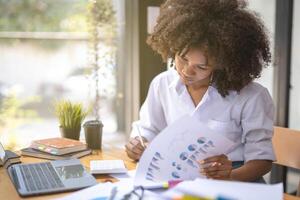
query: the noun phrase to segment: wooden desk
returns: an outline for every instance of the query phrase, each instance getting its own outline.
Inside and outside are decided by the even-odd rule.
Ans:
[[[24,199],[29,200],[33,199],[35,200],[44,199],[42,200],[48,199],[59,198],[71,193],[71,192],[60,193],[58,194],[45,195],[34,197],[21,198],[18,194],[10,180],[10,179],[5,169],[2,166],[0,169],[0,200],[7,200]],[[130,170],[136,168],[136,163],[129,159],[124,151],[124,150],[112,148],[113,149],[105,148],[102,152],[98,151],[89,156],[86,156],[80,159],[81,163],[85,166],[88,171],[89,169],[89,164],[90,160],[101,159],[120,159],[124,160],[126,167]],[[23,163],[28,163],[45,161],[46,160],[29,157],[23,156],[21,159]],[[108,176],[102,175],[97,175],[96,178],[98,182],[103,182],[109,180],[113,181],[117,181],[117,180]],[[286,194],[284,194],[284,200],[300,200],[300,198]]]

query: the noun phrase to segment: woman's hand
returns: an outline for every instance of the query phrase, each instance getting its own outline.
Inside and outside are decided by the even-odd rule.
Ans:
[[[215,156],[207,158],[203,160],[199,161],[200,171],[200,173],[208,178],[226,180],[231,180],[232,162],[233,161],[230,161],[226,155],[222,154],[222,155]]]
[[[130,138],[129,142],[125,145],[127,156],[128,154],[128,157],[134,160],[139,160],[141,156],[145,149],[142,145],[138,137],[134,137],[136,138]],[[143,136],[142,138],[143,140],[145,145],[147,146],[147,138],[146,140]]]

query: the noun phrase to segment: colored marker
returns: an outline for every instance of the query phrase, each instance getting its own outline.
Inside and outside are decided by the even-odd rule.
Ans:
[[[170,180],[172,181],[163,182],[159,182],[155,183],[155,182],[149,185],[143,185],[143,188],[146,189],[164,189],[171,188],[175,186],[179,183],[183,181],[181,180]]]

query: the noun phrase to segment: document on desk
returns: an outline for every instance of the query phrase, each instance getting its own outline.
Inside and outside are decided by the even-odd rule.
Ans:
[[[197,179],[193,181],[187,181],[179,183],[178,185],[162,194],[162,198],[171,199],[174,197],[180,197],[186,195],[206,199],[230,199],[247,200],[262,199],[283,200],[283,187],[282,183],[271,185],[256,183],[237,182],[231,181],[225,181],[206,179]]]
[[[109,175],[119,180],[120,181],[126,181],[132,185],[133,183],[134,178],[135,176],[136,170],[130,170],[128,171],[127,172],[127,173],[117,174],[113,174]]]
[[[73,193],[62,198],[56,199],[57,200],[75,200],[73,199],[80,200],[119,200],[124,199],[124,196],[133,193],[134,189],[133,182],[128,181],[128,180],[127,176],[125,179],[121,177],[120,181],[114,183],[108,182],[104,183],[100,183],[96,185]],[[153,192],[148,190],[145,190],[139,194],[135,190],[135,195],[132,196],[141,195],[142,195],[143,199],[148,200],[146,199],[153,200],[161,200],[161,197],[157,194]],[[133,179],[129,177],[129,179],[131,179],[132,180]]]
[[[107,182],[109,183],[100,183],[96,185],[73,193],[64,197],[56,199],[57,200],[75,200],[73,199],[80,200],[108,200],[111,195],[112,197],[113,193],[113,183]]]
[[[134,181],[135,186],[136,185],[150,186],[158,182],[161,182],[173,180],[192,180],[199,177],[202,177],[199,172],[198,161],[211,156],[229,153],[236,145],[235,143],[222,135],[222,133],[215,133],[213,130],[209,129],[207,125],[198,120],[195,116],[185,115],[166,128],[159,134],[154,139],[145,150],[138,164]]]

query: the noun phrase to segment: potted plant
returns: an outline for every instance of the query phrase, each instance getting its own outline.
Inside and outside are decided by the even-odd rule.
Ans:
[[[101,149],[102,144],[102,133],[103,125],[99,115],[100,103],[99,85],[100,81],[99,73],[100,67],[99,61],[102,60],[105,64],[105,60],[107,60],[107,55],[103,56],[101,55],[100,42],[105,42],[99,40],[104,38],[108,39],[107,44],[110,43],[111,38],[113,38],[116,33],[115,30],[116,21],[115,20],[115,12],[113,8],[111,0],[90,0],[88,6],[88,13],[87,20],[88,18],[89,39],[90,47],[89,51],[89,55],[90,61],[89,66],[93,69],[91,74],[93,78],[95,87],[95,97],[93,105],[93,112],[95,119],[87,121],[84,125],[85,135],[86,141],[89,148],[94,149]],[[110,44],[111,47],[115,45]],[[110,49],[115,49],[114,47]]]
[[[80,135],[81,125],[84,119],[87,115],[88,111],[84,109],[82,104],[80,103],[73,103],[67,100],[60,100],[55,103],[55,114],[58,118],[59,122],[59,126],[62,137],[78,140]]]

